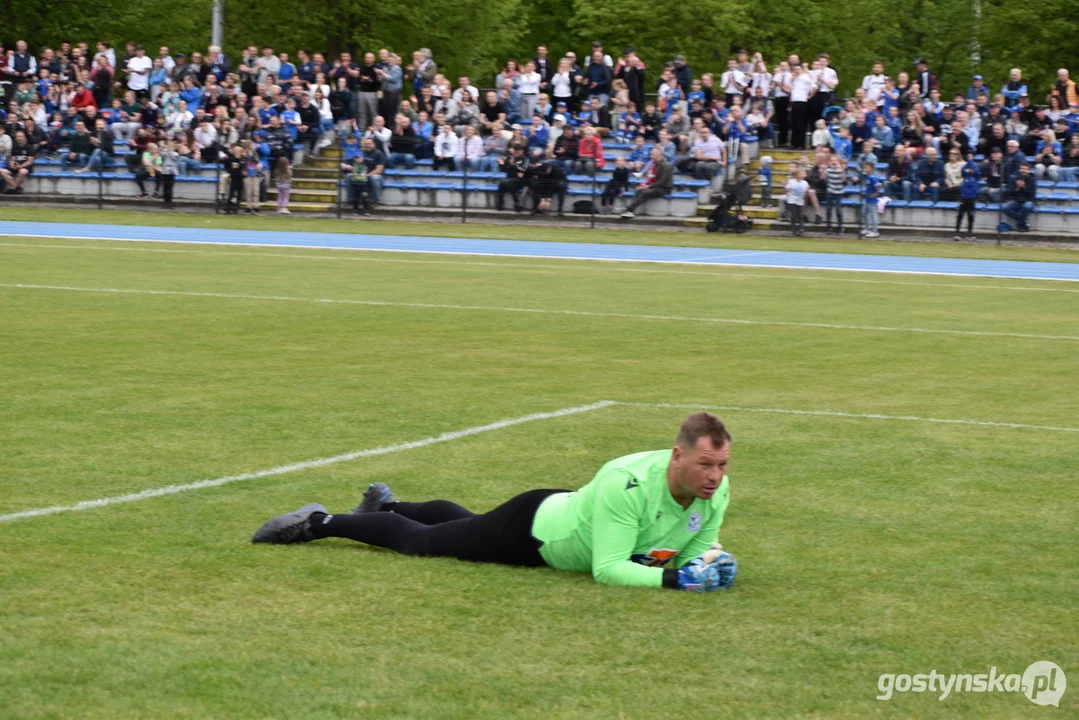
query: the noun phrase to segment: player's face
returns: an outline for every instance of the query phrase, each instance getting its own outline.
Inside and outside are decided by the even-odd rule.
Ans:
[[[682,489],[687,495],[707,500],[711,498],[718,489],[726,472],[730,457],[730,442],[717,449],[709,437],[700,437],[692,450],[676,447],[678,458],[674,458],[678,462]]]

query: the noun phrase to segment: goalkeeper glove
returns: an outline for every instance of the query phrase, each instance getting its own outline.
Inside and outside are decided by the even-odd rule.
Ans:
[[[705,553],[695,558],[678,570],[678,589],[694,592],[709,592],[730,587],[734,582],[737,572],[737,563],[733,555],[716,548]]]

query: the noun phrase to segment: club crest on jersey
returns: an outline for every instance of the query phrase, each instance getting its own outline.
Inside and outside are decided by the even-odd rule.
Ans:
[[[701,527],[702,516],[701,513],[695,512],[690,514],[687,527],[687,532],[696,533],[700,531]]]

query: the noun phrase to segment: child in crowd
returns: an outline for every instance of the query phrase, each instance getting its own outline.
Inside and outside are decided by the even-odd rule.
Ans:
[[[795,168],[786,184],[786,207],[790,220],[792,232],[795,236],[804,236],[804,207],[809,186],[805,179],[806,172],[800,168]]]
[[[290,213],[288,206],[291,192],[292,174],[291,165],[289,161],[286,157],[279,157],[276,162],[274,174],[277,186],[277,213],[286,215]]]
[[[812,134],[811,141],[811,147],[816,148],[822,146],[832,148],[834,144],[832,135],[828,128],[825,119],[818,119],[815,124],[815,128]]]
[[[874,175],[875,165],[871,162],[867,162],[862,166],[863,172],[863,189],[862,220],[862,235],[867,238],[879,238],[878,225],[877,201],[880,196],[882,183],[881,179]]]
[[[153,178],[155,185],[153,197],[160,198],[158,175],[161,163],[161,158],[158,152],[158,147],[156,143],[149,143],[142,154],[141,162],[136,171],[135,177],[140,193],[138,197],[143,200],[151,196],[146,191],[145,181]]]
[[[763,156],[760,160],[760,169],[758,172],[758,178],[760,190],[761,207],[771,207],[772,203],[772,165],[773,159],[769,156]]]
[[[628,166],[631,172],[641,172],[646,164],[650,161],[650,148],[645,143],[645,137],[639,134],[634,140],[634,144],[628,158]]]
[[[842,201],[847,178],[846,164],[837,156],[833,156],[825,173],[827,183],[825,203],[826,207],[826,232],[831,233],[833,212],[836,218],[838,234],[843,235],[843,218]]]
[[[255,148],[249,142],[249,147],[245,148],[243,164],[243,181],[246,206],[245,214],[258,214],[260,204],[259,200],[261,179],[263,165]]]
[[[164,148],[160,155],[160,178],[162,189],[163,207],[172,208],[173,202],[175,180],[178,173],[180,156],[177,150],[175,141],[167,138],[164,142]]]
[[[966,240],[975,240],[973,231],[975,207],[975,203],[980,191],[980,172],[978,166],[974,161],[972,155],[968,155],[962,170],[962,179],[960,189],[960,205],[956,220],[956,232],[954,240],[959,241],[964,238],[960,235],[961,224],[964,214],[966,214],[968,231]]]
[[[849,128],[840,126],[838,136],[834,140],[834,148],[835,154],[845,162],[849,162],[852,156],[853,148],[853,144],[850,138],[850,133]]]
[[[607,182],[602,195],[601,201],[602,213],[608,213],[612,212],[615,199],[623,194],[628,187],[629,183],[629,169],[627,165],[625,157],[620,155],[616,158],[615,165],[611,179]]]
[[[663,120],[656,111],[656,106],[654,102],[645,102],[645,112],[641,117],[641,130],[645,140],[653,142],[657,139],[659,131],[663,124]]]
[[[241,145],[235,144],[230,148],[228,153],[222,156],[223,165],[229,179],[225,210],[226,214],[237,214],[239,210],[239,204],[242,196],[243,186],[243,149]]]

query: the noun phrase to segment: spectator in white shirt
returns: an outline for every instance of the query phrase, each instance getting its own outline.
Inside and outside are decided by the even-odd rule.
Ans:
[[[861,86],[866,91],[866,97],[879,105],[883,103],[882,96],[886,81],[884,73],[884,67],[882,62],[878,61],[873,64],[873,74],[865,76]]]
[[[128,89],[135,91],[137,97],[148,95],[149,75],[153,66],[153,61],[145,55],[145,48],[141,45],[137,45],[134,56],[128,60],[126,68],[128,75]]]
[[[166,45],[159,48],[159,58],[162,62],[163,67],[165,68],[166,72],[171,73],[176,64],[174,59],[171,57],[169,49]]]
[[[389,141],[392,135],[392,131],[385,126],[385,120],[381,115],[376,115],[372,125],[367,128],[361,139],[364,140],[369,139],[373,140],[376,148],[389,157]]]
[[[747,80],[745,74],[736,68],[736,61],[733,57],[727,60],[727,70],[721,77],[720,84],[723,89],[728,108],[733,107],[734,101],[734,96],[743,94],[747,86]]]
[[[454,133],[453,128],[449,123],[444,123],[435,139],[434,146],[433,170],[437,171],[444,167],[455,170],[457,166],[457,158],[460,152],[458,136]]]
[[[539,95],[539,86],[542,79],[540,75],[535,69],[535,62],[529,61],[525,63],[524,71],[517,76],[518,90],[521,95],[521,118],[526,121],[530,121]]]
[[[452,92],[452,98],[460,104],[464,92],[466,91],[471,95],[473,102],[478,102],[479,96],[479,91],[475,86],[471,85],[469,76],[460,76],[458,82],[458,88]]]
[[[205,115],[201,120],[199,126],[193,133],[194,139],[201,151],[207,150],[215,145],[218,139],[218,134],[217,130],[211,123],[211,118]]]
[[[257,81],[258,86],[263,86],[277,83],[277,79],[280,72],[281,64],[280,60],[274,53],[272,47],[268,46],[264,46],[262,50],[262,56],[257,59],[255,64],[258,70]]]
[[[802,65],[794,65],[790,99],[791,109],[790,121],[791,127],[791,146],[795,149],[805,149],[806,133],[809,116],[809,99],[815,93],[817,84],[810,72],[806,71]]]
[[[479,170],[485,156],[484,145],[474,126],[470,125],[465,127],[464,136],[459,139],[459,149],[457,155],[454,159],[456,170],[461,171],[466,163],[469,170],[475,171]]]
[[[194,118],[193,114],[189,111],[187,102],[181,99],[179,102],[178,109],[170,114],[166,119],[166,124],[169,135],[181,135],[186,133],[191,127]]]
[[[787,147],[789,143],[789,112],[792,75],[787,61],[781,61],[778,66],[772,78],[772,88],[776,135],[774,143],[778,147]]]
[[[553,103],[557,108],[558,102],[564,102],[568,109],[571,105],[572,95],[572,72],[570,62],[568,58],[563,58],[559,62],[556,72],[551,80],[552,96]]]

